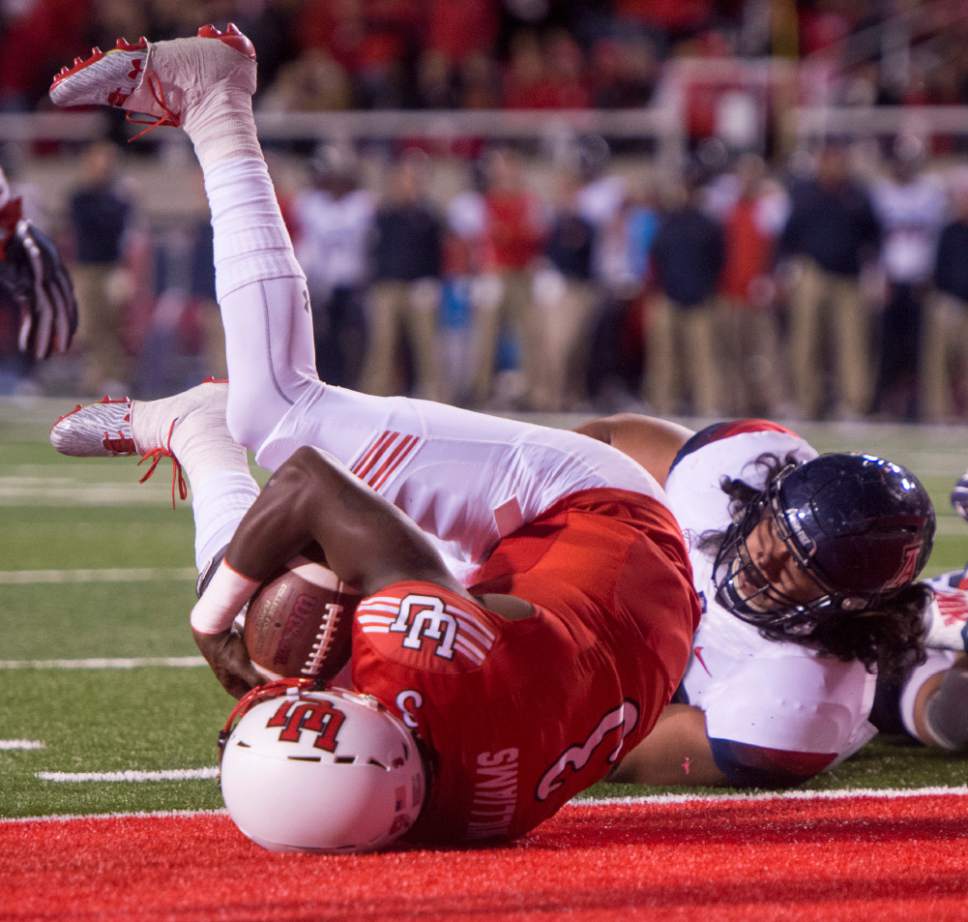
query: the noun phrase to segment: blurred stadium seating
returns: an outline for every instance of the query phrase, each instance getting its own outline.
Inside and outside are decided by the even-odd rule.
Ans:
[[[968,140],[968,63],[960,52],[968,35],[968,8],[948,0],[890,5],[840,0],[805,3],[615,0],[605,3],[530,0],[330,0],[129,4],[116,0],[32,0],[0,6],[0,160],[33,217],[81,262],[72,196],[84,182],[83,152],[107,137],[123,157],[110,178],[113,194],[131,204],[116,265],[103,278],[121,311],[120,343],[131,362],[125,370],[85,366],[85,352],[45,367],[30,367],[14,354],[11,321],[0,317],[0,390],[70,392],[117,385],[146,396],[177,388],[218,367],[220,338],[206,262],[205,201],[187,142],[180,132],[162,129],[127,147],[136,129],[113,112],[55,112],[45,96],[50,74],[86,46],[110,46],[115,36],[163,38],[190,33],[201,21],[236,22],[255,40],[260,56],[259,128],[301,258],[311,263],[327,222],[347,219],[319,202],[346,199],[314,165],[337,152],[352,164],[352,190],[368,195],[369,206],[356,214],[363,269],[346,285],[317,266],[317,338],[322,368],[333,354],[343,383],[361,384],[373,270],[370,220],[392,199],[388,186],[395,164],[419,151],[426,177],[420,192],[443,226],[435,305],[444,397],[476,404],[549,410],[653,404],[647,344],[664,283],[649,257],[652,238],[682,203],[683,186],[697,190],[696,205],[722,226],[726,257],[744,266],[745,287],[722,280],[708,307],[721,334],[715,361],[729,381],[748,370],[750,381],[715,408],[717,412],[949,420],[965,415],[968,346],[939,353],[919,344],[937,315],[935,245],[945,224],[957,223]],[[849,398],[835,362],[819,363],[819,400],[803,402],[794,359],[802,262],[812,260],[783,233],[787,217],[831,141],[845,148],[849,175],[874,208],[878,233],[861,250],[856,284],[865,344],[854,357],[865,374],[862,403]],[[520,154],[532,240],[513,281],[529,291],[528,304],[512,309],[505,303],[512,281],[494,248],[501,186],[493,165],[504,148]],[[506,313],[492,383],[480,391],[480,314],[497,306]],[[530,368],[514,311],[525,311],[556,345],[545,367]],[[946,345],[963,342],[968,291],[944,281]],[[401,390],[417,389],[414,348],[401,328],[392,382]],[[551,251],[555,228],[566,218],[591,236],[588,250]],[[889,257],[913,233],[923,242],[920,266],[899,279]],[[744,155],[762,157],[767,171],[744,193]],[[695,413],[697,401],[687,385],[676,390],[672,412]],[[770,328],[749,329],[734,322],[750,307]],[[842,332],[833,321],[818,355],[832,354]],[[930,185],[942,199],[942,209],[917,211]],[[582,308],[565,316],[561,307],[578,293]],[[760,202],[752,216],[736,210],[746,198]],[[940,386],[925,370],[945,366]],[[354,297],[332,301],[334,285]],[[563,366],[569,387],[556,386]]]

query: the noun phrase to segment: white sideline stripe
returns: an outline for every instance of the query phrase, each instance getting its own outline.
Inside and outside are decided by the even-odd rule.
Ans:
[[[0,739],[0,751],[25,750],[37,750],[46,748],[46,744],[42,741],[21,739]]]
[[[214,766],[194,769],[181,769],[146,771],[142,770],[129,770],[110,772],[36,772],[34,776],[41,780],[60,783],[111,782],[134,783],[165,781],[206,780],[217,777],[217,770]]]
[[[645,795],[628,797],[576,799],[566,804],[565,809],[579,807],[607,807],[617,805],[655,805],[698,802],[797,800],[838,800],[856,798],[877,798],[892,799],[934,796],[968,796],[968,786],[938,787],[906,789],[842,789],[826,791],[810,791],[751,794],[698,795],[682,794]],[[96,821],[151,818],[160,819],[228,815],[225,809],[206,810],[137,811],[94,814],[70,814],[4,818],[0,816],[0,825],[47,822]]]
[[[666,794],[608,798],[573,799],[567,806],[577,807],[586,806],[596,807],[614,805],[653,805],[691,803],[740,802],[761,802],[787,800],[796,801],[827,800],[841,800],[855,798],[901,799],[934,796],[968,796],[968,785],[955,786],[939,786],[905,789],[887,788],[883,789],[869,788],[768,792],[753,794]]]
[[[199,810],[139,811],[92,814],[57,814],[37,816],[0,818],[0,825],[48,822],[68,822],[92,820],[106,820],[151,818],[153,819],[190,818],[198,816],[228,816],[227,810],[223,809]]]
[[[182,656],[178,657],[105,658],[32,660],[0,660],[0,670],[33,669],[92,669],[130,669],[147,667],[196,668],[207,664],[201,656]]]
[[[12,570],[0,571],[0,585],[60,584],[69,583],[120,583],[167,580],[195,580],[198,571],[189,567],[178,568],[135,568],[24,570]]]

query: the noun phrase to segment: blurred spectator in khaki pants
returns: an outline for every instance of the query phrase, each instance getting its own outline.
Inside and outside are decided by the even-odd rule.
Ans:
[[[815,418],[820,414],[824,393],[823,358],[820,347],[827,327],[836,357],[835,414],[843,418],[860,417],[867,411],[870,389],[869,317],[861,294],[860,275],[864,262],[876,256],[880,230],[866,189],[849,177],[847,149],[840,143],[829,143],[821,153],[816,177],[799,183],[792,189],[792,208],[780,241],[781,258],[791,260],[781,267],[781,277],[789,289],[790,328],[789,341],[793,394],[803,418]]]
[[[400,328],[407,327],[414,361],[416,392],[421,398],[439,400],[442,396],[437,325],[440,301],[443,237],[442,221],[426,199],[423,154],[409,153],[393,168],[387,200],[377,209],[372,230],[370,247],[372,282],[368,298],[369,339],[363,377],[363,391],[383,396],[399,392],[400,349]]]
[[[922,416],[928,422],[945,422],[957,418],[954,396],[956,381],[962,384],[962,413],[965,409],[965,383],[968,378],[968,176],[961,176],[951,191],[952,219],[944,228],[939,239],[934,270],[935,294],[928,300],[923,333],[920,366]]]
[[[645,328],[646,348],[646,400],[657,414],[669,415],[681,412],[683,391],[689,391],[691,413],[702,416],[714,416],[721,410],[722,398],[718,348],[715,331],[717,286],[724,261],[724,241],[721,226],[700,208],[698,177],[691,173],[683,177],[673,192],[669,209],[662,219],[651,249],[651,258],[660,292],[649,307]]]
[[[498,339],[505,321],[510,322],[517,338],[524,378],[524,402],[532,401],[543,342],[543,333],[532,300],[533,269],[543,241],[542,210],[539,199],[526,188],[520,156],[512,150],[506,149],[491,153],[487,163],[487,189],[485,195],[486,226],[483,250],[483,273],[475,287],[472,337],[477,353],[471,399],[478,405],[486,404],[491,398]]]
[[[936,179],[921,172],[923,145],[915,138],[899,137],[894,143],[889,162],[889,174],[872,185],[873,200],[884,233],[880,264],[887,286],[880,322],[878,368],[871,410],[895,418],[915,419],[919,416],[917,383],[923,306],[934,267],[937,241],[944,220],[946,204],[943,188]]]
[[[579,213],[577,196],[581,188],[580,178],[570,170],[557,176],[557,204],[545,244],[547,267],[536,275],[535,286],[536,307],[542,317],[544,347],[538,382],[535,391],[535,408],[555,412],[576,406],[586,397],[585,378],[591,320],[599,295],[591,280],[594,237],[594,226]]]
[[[119,182],[118,149],[108,142],[98,142],[90,146],[83,156],[81,183],[71,192],[69,203],[69,214],[76,258],[72,272],[80,313],[78,344],[84,357],[81,385],[86,393],[125,392],[131,383],[132,361],[122,341],[123,312],[132,292],[131,280],[123,265],[125,238],[132,216],[132,205]]]
[[[772,279],[774,244],[787,216],[788,202],[783,189],[768,177],[762,157],[748,153],[738,161],[735,173],[728,177],[731,185],[722,212],[725,240],[725,263],[721,279],[723,346],[721,350],[721,370],[724,382],[722,410],[736,416],[771,416],[783,399],[780,375],[777,368],[778,346],[775,288]]]

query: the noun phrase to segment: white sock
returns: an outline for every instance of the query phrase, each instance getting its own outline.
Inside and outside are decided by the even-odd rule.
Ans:
[[[169,435],[174,442],[174,434],[179,427],[172,428],[172,421],[200,407],[208,414],[213,414],[216,426],[220,417],[225,436],[231,441],[224,423],[228,389],[226,384],[207,382],[171,397],[148,401],[133,400],[131,414],[132,435],[138,452],[144,454],[159,448],[165,449],[169,448]]]
[[[240,521],[259,494],[258,487],[246,468],[244,472],[240,470],[223,471],[209,470],[206,475],[189,475],[192,489],[192,502],[195,525],[195,556],[196,566],[200,572],[205,566],[232,538]]]
[[[187,475],[191,488],[195,530],[195,547],[196,565],[200,569],[223,547],[230,541],[240,520],[260,492],[249,471],[246,450],[230,437],[225,420],[225,386],[204,384],[215,397],[179,420],[172,433],[170,448]]]
[[[283,220],[265,162],[261,156],[242,159],[222,160],[204,171],[205,188],[209,200],[214,237],[214,255],[217,297],[220,303],[228,294],[254,282],[280,278],[306,278],[294,254],[291,240]]]
[[[214,240],[217,300],[252,282],[283,277],[305,277],[296,259],[257,136],[250,95],[246,90],[230,85],[208,95],[184,113],[182,126],[192,141],[202,170],[211,212]]]
[[[210,94],[182,113],[182,127],[191,139],[203,173],[221,160],[253,158],[263,160],[261,147],[259,143],[252,109],[251,96],[245,89],[229,86]]]

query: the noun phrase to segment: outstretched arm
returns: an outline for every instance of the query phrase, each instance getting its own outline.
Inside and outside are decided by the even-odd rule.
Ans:
[[[388,584],[404,579],[427,580],[464,596],[468,594],[451,575],[427,537],[409,519],[335,462],[313,448],[299,448],[275,473],[242,520],[215,575],[192,612],[192,629],[197,644],[225,688],[237,698],[262,680],[249,661],[240,637],[231,631],[232,620],[261,584],[312,542],[321,546],[328,565],[346,582],[368,595]]]
[[[627,755],[609,779],[621,783],[673,786],[728,786],[740,788],[757,787],[780,788],[801,784],[830,765],[836,758],[836,753],[811,753],[776,749],[725,739],[709,739],[705,713],[697,707],[683,704],[670,704],[664,710],[652,732]]]
[[[615,782],[654,785],[713,786],[727,783],[725,776],[716,765],[708,738],[704,713],[698,708],[683,704],[670,704],[664,710],[650,734],[632,750],[612,773],[609,779]]]
[[[624,413],[597,419],[578,427],[576,431],[611,445],[630,457],[656,478],[660,485],[664,485],[672,463],[681,447],[695,432],[685,427],[663,419],[630,413]]]

